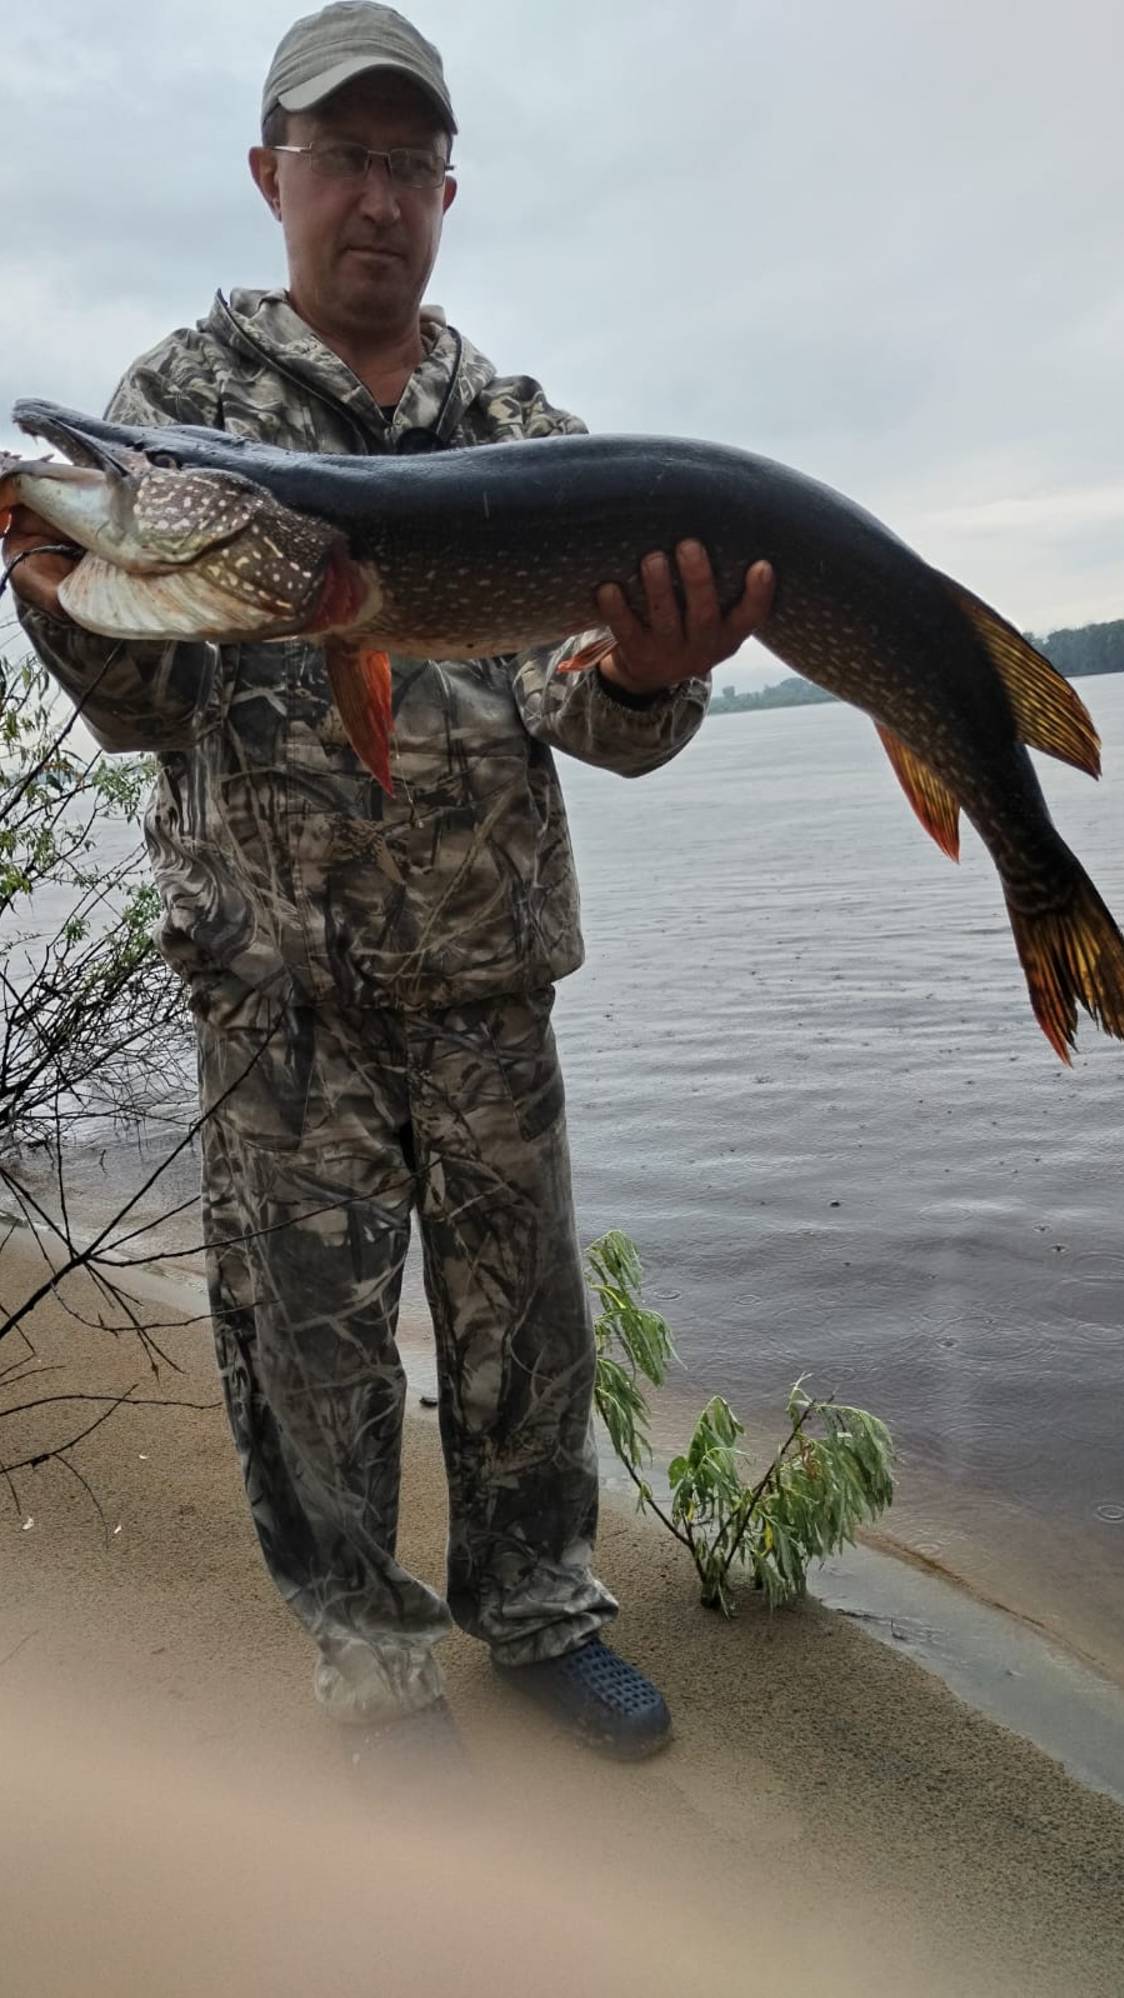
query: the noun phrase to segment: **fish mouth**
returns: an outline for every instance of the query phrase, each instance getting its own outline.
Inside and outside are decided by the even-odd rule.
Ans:
[[[201,425],[177,424],[155,426],[117,424],[40,399],[19,399],[12,409],[13,423],[27,436],[60,452],[73,465],[102,469],[124,449],[142,453],[150,465],[174,468],[185,462],[202,468],[216,462],[216,450],[222,459],[249,457],[253,450],[238,438]]]
[[[72,421],[68,412],[46,402],[30,401],[14,410],[14,419],[25,434],[63,454],[72,466],[106,470],[110,468],[121,471],[120,456],[90,430],[81,428],[76,418]],[[24,464],[22,460],[9,460],[14,464]]]

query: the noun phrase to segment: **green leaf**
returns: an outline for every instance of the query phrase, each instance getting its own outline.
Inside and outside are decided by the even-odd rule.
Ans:
[[[849,1542],[860,1524],[873,1519],[893,1500],[893,1444],[887,1427],[868,1412],[812,1399],[801,1378],[792,1386],[787,1405],[790,1433],[777,1450],[763,1478],[748,1480],[743,1469],[748,1461],[739,1446],[745,1428],[724,1396],[711,1397],[698,1415],[684,1451],[672,1456],[666,1472],[671,1498],[669,1513],[660,1512],[649,1484],[636,1467],[651,1455],[648,1437],[649,1409],[640,1381],[659,1387],[676,1355],[668,1323],[641,1302],[642,1265],[635,1244],[619,1230],[610,1230],[587,1249],[587,1278],[600,1307],[594,1326],[597,1357],[596,1404],[615,1450],[638,1485],[638,1506],[653,1509],[680,1537],[689,1536],[703,1603],[730,1616],[736,1607],[726,1579],[735,1564],[750,1573],[772,1609],[795,1599],[805,1588],[809,1563]]]

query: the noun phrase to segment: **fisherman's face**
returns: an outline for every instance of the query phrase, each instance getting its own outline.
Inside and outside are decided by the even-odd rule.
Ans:
[[[283,226],[293,303],[318,330],[361,340],[404,333],[415,320],[438,251],[443,217],[457,190],[451,177],[436,187],[411,187],[391,178],[385,162],[373,161],[364,179],[330,179],[316,172],[309,157],[255,148],[250,158],[256,181]],[[356,79],[313,111],[288,116],[288,145],[350,141],[380,152],[405,146],[448,158],[449,140],[423,94],[405,81],[380,74]]]

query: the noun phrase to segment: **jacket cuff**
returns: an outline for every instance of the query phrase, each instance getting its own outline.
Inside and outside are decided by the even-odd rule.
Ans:
[[[674,687],[660,689],[650,694],[635,693],[620,686],[602,673],[598,665],[595,670],[600,691],[621,707],[637,711],[647,711],[666,703],[675,691]]]

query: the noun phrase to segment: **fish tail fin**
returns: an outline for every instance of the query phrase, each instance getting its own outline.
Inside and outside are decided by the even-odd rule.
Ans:
[[[1100,775],[1100,740],[1088,710],[1069,682],[1015,627],[952,578],[943,575],[939,578],[977,633],[1003,683],[1014,716],[1017,734],[1022,743],[1051,755],[1096,778]]]
[[[1008,914],[1037,1020],[1060,1058],[1068,1065],[1074,1045],[1078,1003],[1110,1035],[1124,1040],[1124,938],[1099,893],[1075,857],[1064,849],[1068,861],[1066,891],[1050,906],[1020,907],[1012,890],[1007,891]]]
[[[394,795],[390,763],[390,745],[393,728],[391,662],[386,652],[357,640],[333,637],[326,644],[326,667],[333,698],[354,751],[388,796]]]

